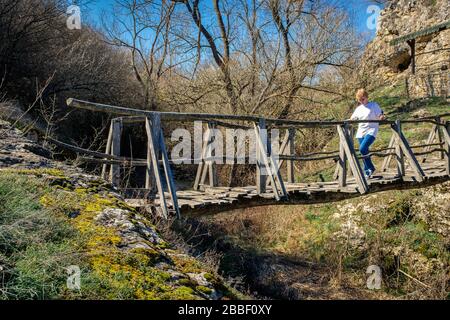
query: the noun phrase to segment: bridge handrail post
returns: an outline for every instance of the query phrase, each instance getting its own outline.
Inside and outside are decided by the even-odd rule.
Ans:
[[[392,160],[393,156],[392,154],[391,154],[384,158],[381,169],[381,172],[386,172]],[[396,140],[394,134],[392,134],[391,138],[388,145],[388,149],[391,149],[395,147]],[[391,153],[391,150],[387,150],[386,153]]]
[[[204,159],[212,157],[211,151],[211,147],[214,138],[213,131],[216,127],[215,123],[211,121],[207,123],[207,130],[203,140],[202,147],[201,160],[197,168],[196,177],[194,183],[193,190],[199,190],[201,185],[205,184],[206,178],[208,174],[209,177],[210,186],[214,187],[218,185],[217,171],[215,166],[214,161],[210,160],[207,161]]]
[[[397,160],[399,173],[403,178],[405,175],[405,167],[404,160],[405,156],[409,163],[412,170],[413,170],[415,178],[421,183],[424,179],[425,175],[416,158],[413,151],[411,149],[407,140],[403,134],[402,130],[401,121],[397,119],[394,124],[391,125],[397,141],[396,148]]]
[[[280,197],[288,197],[280,171],[280,167],[278,163],[276,158],[272,153],[270,149],[270,143],[267,138],[268,137],[267,132],[265,128],[265,119],[261,118],[258,124],[254,123],[254,127],[256,142],[256,146],[259,158],[257,161],[257,167],[259,171],[259,175],[257,177],[257,183],[261,183],[257,185],[257,192],[258,188],[264,185],[264,190],[266,186],[265,181],[260,178],[268,176],[271,184],[272,190],[276,199],[280,201]]]
[[[438,142],[441,144],[443,144],[444,140],[443,132],[440,128],[444,126],[436,125],[436,127]],[[441,119],[438,115],[435,119],[436,122],[440,124],[442,123],[441,120]],[[446,154],[442,151],[441,150],[440,155],[441,159],[443,160],[445,155]],[[445,130],[445,127],[444,128]]]
[[[339,182],[339,186],[344,188],[347,184],[347,158],[343,142],[342,142],[340,138],[339,147],[339,156],[337,169],[337,177]],[[348,132],[348,123],[344,123],[344,124],[343,128],[344,132]]]
[[[105,150],[105,154],[110,155],[111,153],[112,138],[113,130],[113,122],[111,121],[109,128],[108,136]],[[102,165],[102,169],[101,176],[104,180],[107,180],[108,178],[107,169],[108,165],[106,163]]]
[[[217,187],[218,185],[217,167],[215,163],[215,160],[209,160],[205,162],[206,168],[205,167],[202,175],[201,184],[205,184],[206,179],[207,174],[209,177],[209,185],[212,187]],[[210,134],[210,140],[208,143],[206,150],[206,156],[207,158],[211,158],[213,157],[212,152],[212,144],[216,138],[215,134]],[[216,130],[216,125],[215,123],[211,121],[207,123],[208,130],[212,133]]]
[[[145,188],[150,191],[150,194],[153,195],[158,192],[157,186],[157,182],[155,172],[157,168],[155,168],[151,159],[152,155],[151,154],[152,150],[155,153],[157,160],[160,152],[158,143],[154,143],[153,145],[150,145],[150,139],[149,132],[147,132],[147,139],[148,143],[147,148],[147,164],[146,177]],[[145,118],[146,124],[146,130],[151,130],[154,136],[157,137],[159,136],[161,127],[160,118],[156,117],[155,118],[153,114]]]
[[[391,125],[392,131],[393,129],[393,134],[395,141],[395,150],[397,166],[397,172],[399,177],[403,178],[405,174],[405,169],[404,156],[399,140],[399,135],[401,131],[401,124],[400,120],[396,120],[395,122],[396,123]]]
[[[256,182],[257,194],[261,194],[266,192],[266,187],[267,175],[265,174],[264,158],[263,152],[267,153],[267,134],[265,122],[265,118],[260,118],[256,125],[257,130],[255,130],[256,162]],[[260,138],[263,143],[263,150],[260,149],[258,142]]]
[[[160,129],[159,136],[159,140],[158,142],[161,153],[161,157],[162,159],[166,182],[171,199],[173,208],[176,214],[177,218],[181,218],[180,210],[178,204],[178,200],[176,192],[176,187],[175,183],[166,148],[164,138],[164,133],[161,125],[159,125]],[[154,121],[160,123],[160,117],[159,113],[153,116]]]
[[[445,166],[447,175],[450,176],[450,121],[446,121],[444,126],[441,127],[442,129],[443,136],[445,147],[444,147],[446,151],[444,154],[445,158]]]
[[[364,194],[369,191],[369,187],[365,177],[362,170],[361,166],[357,158],[353,143],[350,136],[348,131],[346,130],[345,125],[338,125],[337,127],[340,140],[341,145],[342,143],[347,158],[352,172],[358,186],[360,194]]]
[[[123,127],[122,118],[114,118],[111,123],[112,127],[111,153],[114,156],[120,157],[121,149],[121,138]],[[113,185],[119,188],[121,181],[121,175],[120,177],[121,171],[120,164],[112,164],[110,170],[110,180]]]
[[[161,177],[161,174],[159,170],[159,163],[158,159],[159,155],[159,150],[160,130],[160,118],[153,114],[145,118],[145,124],[148,142],[147,149],[147,177],[154,177],[156,183],[157,191],[159,195],[161,209],[162,209],[164,218],[168,218],[168,209]],[[153,191],[153,185],[152,188]]]
[[[296,131],[293,127],[288,129],[289,139],[287,149],[287,153],[290,157],[295,155],[295,137]],[[287,163],[287,182],[291,183],[295,183],[295,175],[294,160],[288,160]],[[281,168],[281,164],[280,162],[280,166]]]
[[[296,131],[295,128],[287,128],[286,133],[284,137],[280,147],[278,151],[280,155],[295,156],[295,135]],[[287,180],[290,184],[295,182],[294,160],[290,160],[278,159],[278,166],[280,169],[286,160],[287,164]],[[266,185],[270,185],[270,181],[268,178],[266,181]]]

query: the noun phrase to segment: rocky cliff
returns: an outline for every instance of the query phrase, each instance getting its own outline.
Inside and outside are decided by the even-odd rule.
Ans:
[[[449,94],[448,81],[450,62],[450,28],[416,38],[416,74],[412,74],[411,48],[406,41],[392,46],[391,41],[399,37],[447,22],[450,18],[450,1],[446,0],[398,0],[389,2],[381,13],[376,37],[368,46],[364,55],[362,70],[364,76],[370,81],[376,80],[378,82],[391,84],[400,81],[407,81],[411,96],[419,97]]]

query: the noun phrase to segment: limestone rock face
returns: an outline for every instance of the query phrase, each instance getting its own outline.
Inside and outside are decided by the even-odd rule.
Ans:
[[[406,42],[393,46],[390,41],[401,36],[448,21],[450,17],[450,0],[395,0],[389,2],[381,13],[377,34],[374,40],[369,44],[363,57],[362,70],[363,74],[369,81],[376,79],[383,83],[391,83],[404,79],[410,80],[410,85],[413,92],[416,87],[422,87],[422,90],[418,90],[417,95],[430,95],[430,90],[435,90],[431,94],[438,95],[442,94],[440,86],[442,81],[448,81],[448,76],[450,65],[450,29],[417,38],[416,43],[416,75],[410,79],[411,71],[411,48]],[[426,81],[431,83],[428,89]]]

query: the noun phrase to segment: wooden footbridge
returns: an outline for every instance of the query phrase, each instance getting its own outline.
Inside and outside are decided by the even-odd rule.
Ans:
[[[120,189],[126,167],[146,167],[145,189],[121,189],[130,198],[128,202],[135,206],[158,206],[165,217],[171,214],[207,214],[239,208],[272,204],[298,204],[330,202],[358,196],[368,193],[393,189],[415,188],[443,182],[450,179],[450,122],[446,120],[450,113],[429,117],[405,120],[343,121],[304,121],[266,118],[251,116],[193,113],[157,112],[111,106],[68,98],[67,106],[118,115],[120,116],[112,119],[105,153],[90,151],[55,141],[59,145],[70,148],[83,155],[82,161],[102,163],[102,176]],[[249,159],[230,158],[213,152],[214,130],[224,128],[253,132],[256,146],[254,185],[235,187],[221,186],[217,173],[217,159],[230,164]],[[182,159],[184,163],[191,161],[197,161],[195,179],[190,186],[182,188],[176,184],[174,168],[182,165],[169,157],[163,126],[166,122],[190,123],[201,120],[208,128],[203,136],[201,155],[199,159]],[[367,156],[384,158],[382,168],[369,179],[365,177],[360,162],[364,157],[355,150],[352,135],[352,126],[360,122],[379,122],[381,131],[387,130],[391,137],[389,145],[385,148],[374,150]],[[340,146],[337,150],[298,154],[295,147],[296,135],[300,130],[324,130],[336,130]],[[147,159],[134,159],[121,156],[121,137],[124,126],[138,123],[145,125],[147,137]],[[336,165],[332,181],[308,182],[298,181],[299,177],[295,162],[330,161],[330,165]],[[413,145],[406,138],[408,132],[424,126],[430,130],[426,142]],[[268,131],[275,128],[285,133],[276,155],[273,150]],[[232,140],[235,148],[241,147],[244,142]]]

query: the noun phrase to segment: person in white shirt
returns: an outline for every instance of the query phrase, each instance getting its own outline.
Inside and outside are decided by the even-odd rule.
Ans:
[[[360,152],[363,156],[364,169],[366,177],[370,177],[375,172],[375,168],[369,156],[365,156],[370,152],[369,148],[375,140],[379,129],[379,124],[375,122],[368,123],[359,123],[356,137],[359,143],[359,148]],[[369,102],[368,97],[368,92],[364,89],[359,89],[356,93],[356,99],[360,104],[353,113],[350,120],[384,120],[385,117],[379,105],[375,102]]]

